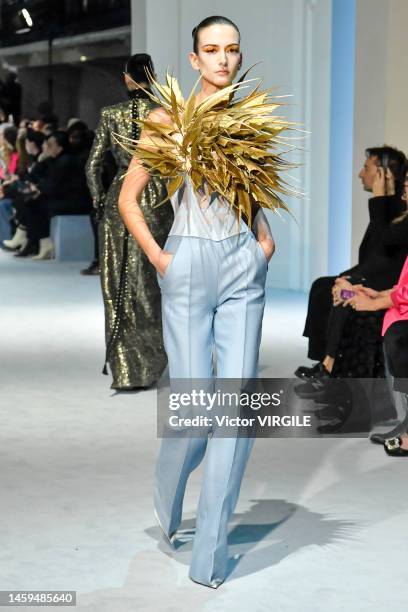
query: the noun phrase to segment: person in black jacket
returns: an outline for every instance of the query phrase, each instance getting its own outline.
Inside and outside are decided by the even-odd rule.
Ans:
[[[357,265],[335,277],[323,277],[316,280],[310,290],[307,318],[303,335],[309,338],[309,346],[308,357],[318,361],[313,367],[300,366],[294,374],[302,379],[316,380],[330,376],[334,363],[336,353],[350,309],[342,307],[343,301],[340,295],[342,290],[352,290],[355,283],[363,283],[379,291],[386,289],[396,283],[408,250],[408,237],[404,228],[392,225],[392,221],[398,217],[405,209],[405,204],[401,198],[403,169],[406,159],[403,153],[392,147],[366,149],[366,161],[359,175],[366,191],[374,192],[369,201],[370,220],[359,249],[359,259]]]
[[[64,215],[89,214],[92,207],[92,203],[85,176],[84,159],[69,152],[69,142],[67,133],[62,131],[55,131],[47,138],[46,143],[49,157],[45,174],[36,187],[36,192],[31,203],[27,208],[27,234],[30,241],[39,243],[40,249],[38,254],[32,258],[38,260],[53,258],[54,253],[54,247],[50,237],[50,221],[53,216]]]

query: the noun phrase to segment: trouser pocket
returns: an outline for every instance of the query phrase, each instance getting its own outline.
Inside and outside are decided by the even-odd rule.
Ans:
[[[174,266],[175,260],[177,256],[181,246],[181,236],[169,236],[167,239],[163,249],[165,251],[172,254],[172,258],[169,263],[164,273],[163,278],[157,271],[157,278],[160,286],[168,277],[171,273]]]

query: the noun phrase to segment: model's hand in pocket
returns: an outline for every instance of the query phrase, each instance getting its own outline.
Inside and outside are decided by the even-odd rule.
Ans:
[[[174,255],[172,253],[162,250],[159,255],[156,267],[156,269],[161,278],[165,278],[164,277],[169,266],[172,260]]]

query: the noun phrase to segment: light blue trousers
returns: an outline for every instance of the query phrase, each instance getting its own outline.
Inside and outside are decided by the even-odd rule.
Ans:
[[[11,238],[11,227],[10,223],[13,216],[12,200],[3,197],[0,201],[0,243],[4,240]]]
[[[217,378],[242,379],[256,378],[265,298],[265,285],[267,262],[264,253],[251,231],[218,242],[192,237],[169,236],[164,249],[174,254],[163,278],[158,278],[161,288],[164,343],[168,358],[170,379],[214,379],[213,365],[215,360]],[[188,477],[205,457],[204,474],[197,512],[196,528],[190,572],[191,579],[206,585],[216,586],[225,580],[228,560],[227,539],[228,522],[234,512],[245,468],[254,442],[254,438],[218,437],[210,429],[206,437],[163,438],[157,462],[155,484],[155,507],[161,524],[169,537],[179,527],[182,515],[182,504]]]

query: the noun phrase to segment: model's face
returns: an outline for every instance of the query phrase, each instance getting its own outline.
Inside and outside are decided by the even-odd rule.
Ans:
[[[378,171],[378,159],[375,155],[367,158],[362,169],[359,174],[359,177],[362,181],[363,186],[366,191],[372,191],[373,187],[374,180]]]
[[[237,74],[238,68],[242,60],[239,41],[239,35],[235,28],[229,25],[221,24],[214,24],[199,31],[198,38],[198,53],[190,52],[190,58],[191,64],[194,69],[200,71],[203,80],[220,89],[231,84]]]

